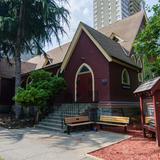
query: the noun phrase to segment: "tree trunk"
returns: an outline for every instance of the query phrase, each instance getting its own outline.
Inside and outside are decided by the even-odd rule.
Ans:
[[[39,121],[40,111],[37,111],[35,122],[36,125]]]
[[[20,51],[17,50],[15,57],[15,93],[17,93],[17,87],[18,89],[21,85],[21,60]]]
[[[21,88],[21,62],[20,49],[16,49],[15,58],[15,94],[17,94],[17,90],[20,86]],[[21,110],[21,106],[16,103],[15,104],[15,109],[16,119],[18,119],[20,115]]]
[[[24,27],[23,25],[24,17],[23,19],[24,13],[24,4],[22,1],[19,14],[19,23],[17,31],[17,38],[15,48],[15,58],[14,56],[15,62],[15,94],[17,94],[17,90],[20,86],[21,88],[21,47],[23,36]],[[21,110],[21,106],[16,103],[15,104],[15,109],[16,119],[18,119],[20,115]]]

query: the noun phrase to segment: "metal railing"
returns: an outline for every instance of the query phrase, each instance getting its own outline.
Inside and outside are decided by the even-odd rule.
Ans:
[[[92,109],[96,109],[97,108],[97,104],[93,103],[94,104],[90,103],[67,103],[69,104],[65,103],[67,104],[56,105],[56,103],[53,108],[53,114],[58,115],[61,117],[61,126],[63,130],[64,126],[64,118],[67,117],[77,116],[81,115],[85,115],[89,116],[92,120],[95,118],[92,118],[96,116],[92,114],[96,114],[94,113],[92,113]]]

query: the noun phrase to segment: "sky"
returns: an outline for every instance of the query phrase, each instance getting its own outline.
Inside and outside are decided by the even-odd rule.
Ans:
[[[61,38],[61,45],[72,40],[74,34],[78,26],[80,21],[81,21],[87,24],[92,27],[93,27],[93,0],[68,0],[69,4],[69,5],[64,6],[69,10],[70,14],[69,25],[69,30],[66,26],[64,27],[66,32],[68,34],[63,37],[59,37]],[[58,44],[53,35],[53,40],[52,44],[50,44],[46,45],[44,49],[47,51],[52,49],[58,46]],[[157,0],[146,0],[146,4],[151,7],[159,1]],[[152,14],[150,13],[147,15],[149,16]]]

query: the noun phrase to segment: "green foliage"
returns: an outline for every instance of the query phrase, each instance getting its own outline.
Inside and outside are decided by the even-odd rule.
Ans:
[[[144,29],[138,36],[134,44],[134,48],[137,54],[144,57],[144,70],[145,80],[147,80],[149,79],[160,75],[160,70],[159,72],[160,64],[160,0],[159,0],[158,4],[154,5],[152,9],[153,13],[154,13],[152,17],[150,17],[145,28]],[[153,60],[151,61],[152,58],[155,58],[153,62]]]
[[[134,45],[136,52],[137,53],[141,55],[154,56],[159,56],[160,54],[160,2],[159,0],[159,4],[155,5],[153,8],[154,15],[151,17],[150,18],[144,30],[140,33],[135,42]]]
[[[20,88],[14,98],[17,103],[23,106],[37,106],[40,111],[44,106],[46,106],[48,102],[49,101],[55,97],[58,93],[66,88],[66,84],[63,78],[59,77],[56,76],[52,77],[52,74],[43,70],[39,70],[39,71],[33,71],[29,77],[31,81],[26,87],[24,90],[24,88]]]
[[[44,52],[42,48],[46,42],[51,42],[51,35],[55,36],[59,43],[60,42],[59,35],[60,34],[64,35],[65,31],[63,28],[63,25],[68,23],[69,12],[64,8],[64,3],[67,3],[67,0],[56,0],[58,1],[50,0],[1,0],[0,3],[0,52],[1,56],[8,56],[12,55],[14,58],[16,50],[15,46],[20,47],[21,54],[28,54],[29,52],[32,54],[43,54]],[[18,37],[20,41],[17,46],[17,41]]]

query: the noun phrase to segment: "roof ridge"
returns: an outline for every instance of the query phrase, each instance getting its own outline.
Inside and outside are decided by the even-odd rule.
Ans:
[[[63,44],[54,48],[47,51],[46,52],[46,53],[49,57],[51,53],[48,52],[53,52],[51,51],[61,48],[66,45],[72,42],[67,42]],[[30,61],[35,58],[43,55],[43,54],[39,55],[35,55],[35,56],[31,58],[24,62],[27,62],[32,63],[28,61]],[[34,62],[33,64],[35,64]]]
[[[131,59],[129,57],[128,55],[126,55],[127,50],[120,43],[118,43],[113,40],[109,37],[99,31],[93,28],[84,23],[81,23],[85,27],[85,29],[87,29],[88,32],[91,34],[91,35],[97,41],[97,43],[99,43],[99,44],[105,51],[109,56],[113,57],[123,62],[129,64],[137,68],[139,67],[132,63]],[[101,38],[96,36],[96,35],[93,34],[98,34],[98,36],[103,36],[103,38],[102,37]],[[104,38],[104,41],[103,41],[103,38]],[[104,41],[106,41],[106,43]],[[107,46],[108,43],[108,46]],[[93,33],[92,32],[93,32]],[[126,52],[125,51],[126,51]]]
[[[101,30],[107,27],[112,27],[111,26],[113,25],[121,22],[122,24],[122,22],[130,19],[140,14],[140,13],[144,13],[142,14],[145,15],[145,11],[143,10],[140,11],[136,13],[121,20],[119,20],[113,23],[108,25],[108,26],[107,25],[96,30]]]
[[[91,27],[84,23],[83,24],[85,25],[96,32],[100,34],[109,40],[116,44],[121,46],[122,47],[119,43],[116,42],[106,35],[99,31]]]

